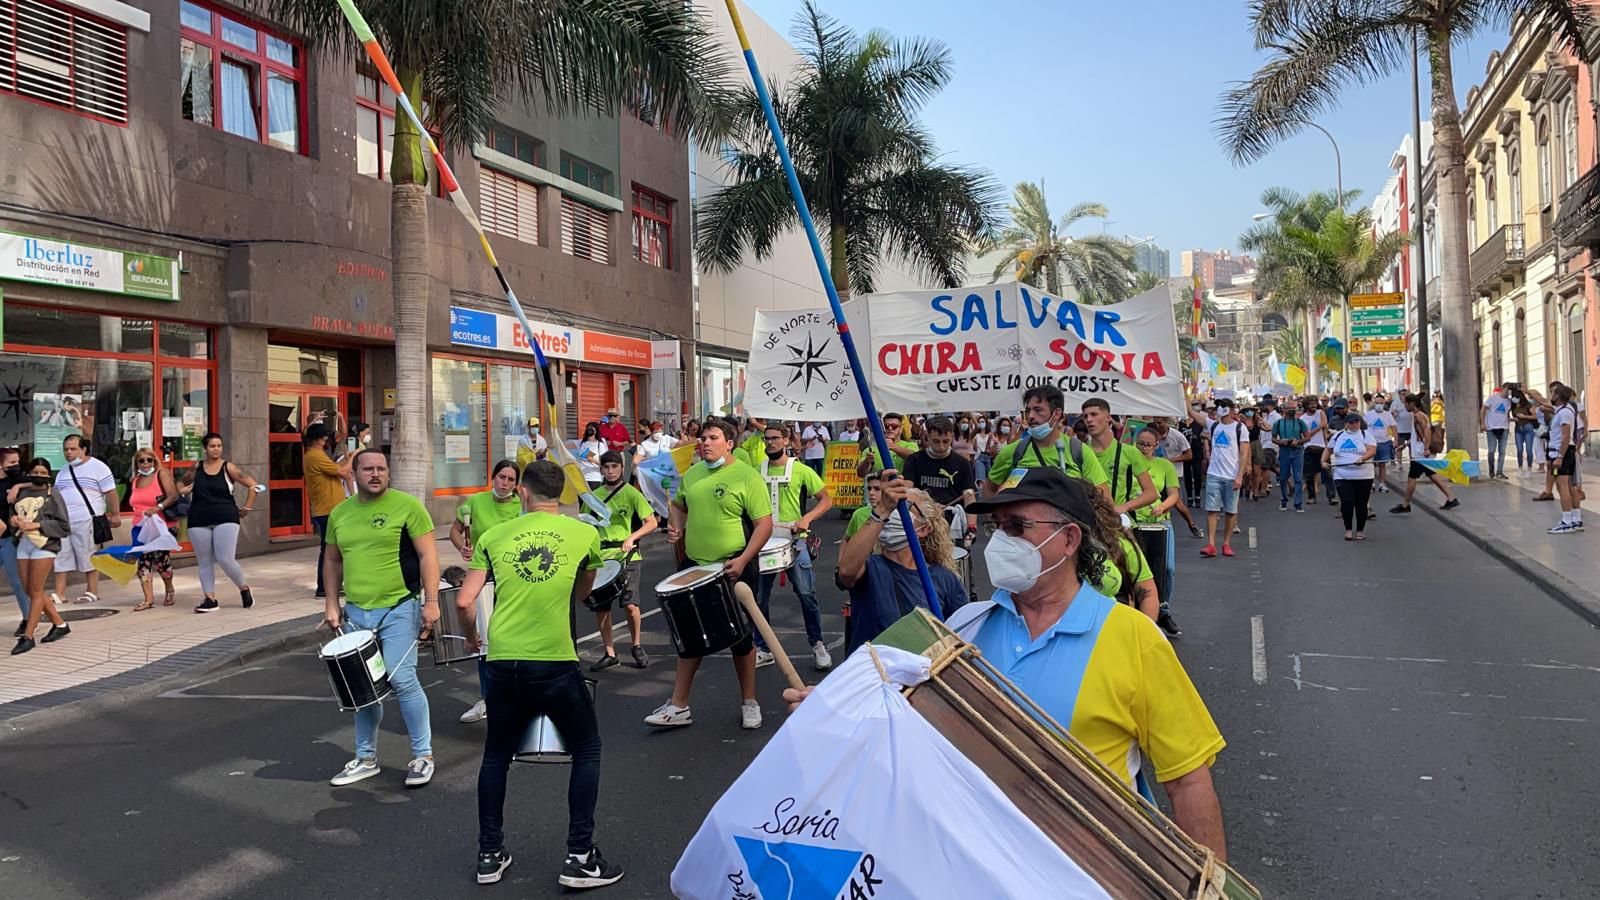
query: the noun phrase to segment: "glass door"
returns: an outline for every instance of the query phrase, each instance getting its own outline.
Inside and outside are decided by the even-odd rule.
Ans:
[[[294,384],[271,384],[269,388],[269,535],[284,536],[310,533],[312,528],[304,477],[302,437],[306,428],[314,424],[324,424],[334,431],[336,438],[343,439],[347,422],[341,414],[341,406],[348,403],[359,410],[360,392],[346,389]]]

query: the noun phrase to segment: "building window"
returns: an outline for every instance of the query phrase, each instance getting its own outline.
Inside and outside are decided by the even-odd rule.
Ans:
[[[536,139],[497,125],[486,130],[483,142],[492,149],[501,154],[536,167],[543,167],[544,161],[543,143]]]
[[[560,175],[601,193],[611,194],[611,173],[607,170],[580,158],[563,153],[560,159]]]
[[[1485,204],[1487,224],[1487,233],[1491,235],[1498,229],[1497,196],[1495,173],[1493,167],[1487,167],[1483,173],[1485,197]]]
[[[1577,120],[1573,99],[1569,96],[1562,105],[1560,114],[1562,129],[1563,175],[1564,173],[1563,188],[1576,183],[1578,175],[1578,153]]]
[[[538,219],[539,210],[537,185],[484,166],[480,166],[479,216],[485,229],[535,245],[539,243]]]
[[[609,215],[607,211],[590,205],[569,195],[563,194],[561,199],[562,233],[561,249],[565,254],[604,264],[611,263],[609,243]]]
[[[1537,157],[1537,172],[1539,184],[1539,201],[1541,209],[1549,206],[1552,200],[1550,129],[1548,117],[1541,117],[1538,121],[1536,127]]]
[[[632,193],[632,242],[634,259],[664,269],[672,269],[670,236],[672,221],[672,201],[647,189],[634,185]]]
[[[181,103],[183,118],[292,152],[305,153],[303,52],[297,43],[276,35],[229,13],[218,12],[189,0],[181,0]]]
[[[127,68],[126,29],[106,24],[95,18],[39,0],[0,0],[0,92],[13,94],[121,124],[127,123]]]
[[[358,70],[355,75],[358,173],[392,182],[391,168],[396,117],[395,95],[377,75]],[[437,165],[432,155],[424,148],[422,155],[429,185],[439,185],[436,175]],[[428,111],[426,103],[420,113],[427,122]],[[436,143],[441,139],[437,132],[430,132]]]
[[[1520,176],[1520,156],[1519,147],[1515,144],[1510,144],[1507,149],[1507,167],[1509,186],[1510,207],[1511,222],[1520,224],[1524,219],[1526,212],[1523,208],[1522,191]]]
[[[642,123],[660,133],[670,135],[671,131],[664,112],[659,109],[659,103],[652,88],[648,85],[641,84],[636,93],[626,101],[626,107],[631,114]]]
[[[1467,206],[1469,245],[1475,248],[1478,244],[1476,195],[1473,186],[1469,183],[1467,190]]]
[[[436,489],[482,488],[486,484],[489,461],[487,422],[487,364],[435,355],[433,359],[434,447],[434,482]]]

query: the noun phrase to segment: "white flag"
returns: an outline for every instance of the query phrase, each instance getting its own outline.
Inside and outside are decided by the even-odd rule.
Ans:
[[[794,420],[843,420],[865,416],[852,372],[831,312],[825,308],[800,310],[757,310],[744,404],[747,413],[755,417]],[[867,312],[861,300],[845,304],[845,313],[860,353],[868,353],[871,345],[866,333]]]

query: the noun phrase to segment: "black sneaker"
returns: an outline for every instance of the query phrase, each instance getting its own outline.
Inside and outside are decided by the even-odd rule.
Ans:
[[[1446,503],[1441,506],[1441,510],[1451,510],[1460,506],[1461,504],[1458,498],[1451,498]]]
[[[250,588],[242,588],[240,591],[242,604],[243,608],[248,609],[252,608],[254,604],[253,597]]]
[[[605,655],[602,659],[591,665],[590,672],[597,672],[619,665],[619,659],[614,655]]]
[[[1178,636],[1182,634],[1181,628],[1176,625],[1175,621],[1169,612],[1162,612],[1157,619],[1158,626],[1168,635],[1174,637]]]
[[[64,623],[60,625],[52,625],[47,633],[40,641],[40,643],[50,643],[58,640],[70,634],[71,630],[69,626]]]
[[[566,856],[558,883],[565,887],[580,889],[602,887],[615,883],[625,875],[622,869],[605,861],[597,847],[592,847],[582,858],[569,852]]]
[[[1389,512],[1392,514],[1406,514],[1411,512],[1411,507],[1407,504],[1399,504],[1390,508]]]
[[[649,662],[647,654],[644,648],[640,645],[636,645],[631,649],[635,667],[642,669],[648,667]]]
[[[216,599],[207,597],[203,602],[194,608],[194,613],[207,613],[215,611],[221,607]]]
[[[34,649],[36,645],[34,640],[28,637],[19,637],[18,641],[11,651],[11,655],[18,655]]]
[[[512,863],[512,857],[503,849],[491,852],[479,852],[477,866],[477,884],[492,884],[501,880],[503,873]]]

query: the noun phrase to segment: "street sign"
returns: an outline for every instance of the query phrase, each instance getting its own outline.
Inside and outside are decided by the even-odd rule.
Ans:
[[[1385,292],[1387,293],[1359,294],[1350,295],[1349,304],[1352,310],[1369,307],[1380,307],[1395,306],[1404,309],[1404,294],[1400,292]]]
[[[1398,328],[1386,323],[1376,324],[1356,322],[1351,325],[1350,332],[1352,339],[1371,338],[1381,339],[1403,337],[1405,333],[1402,322]]]
[[[1368,354],[1359,356],[1353,356],[1351,360],[1351,368],[1364,369],[1370,369],[1406,366],[1407,358],[1404,354]]]
[[[1368,339],[1351,341],[1351,350],[1353,354],[1374,353],[1403,353],[1407,348],[1408,341],[1402,337],[1394,339]]]
[[[1398,292],[1353,295],[1350,299],[1349,341],[1350,347],[1350,364],[1352,368],[1369,369],[1405,365],[1405,352],[1408,347],[1404,294]]]
[[[1352,310],[1351,323],[1358,324],[1394,321],[1405,322],[1405,311],[1403,307],[1370,307],[1368,308]]]

